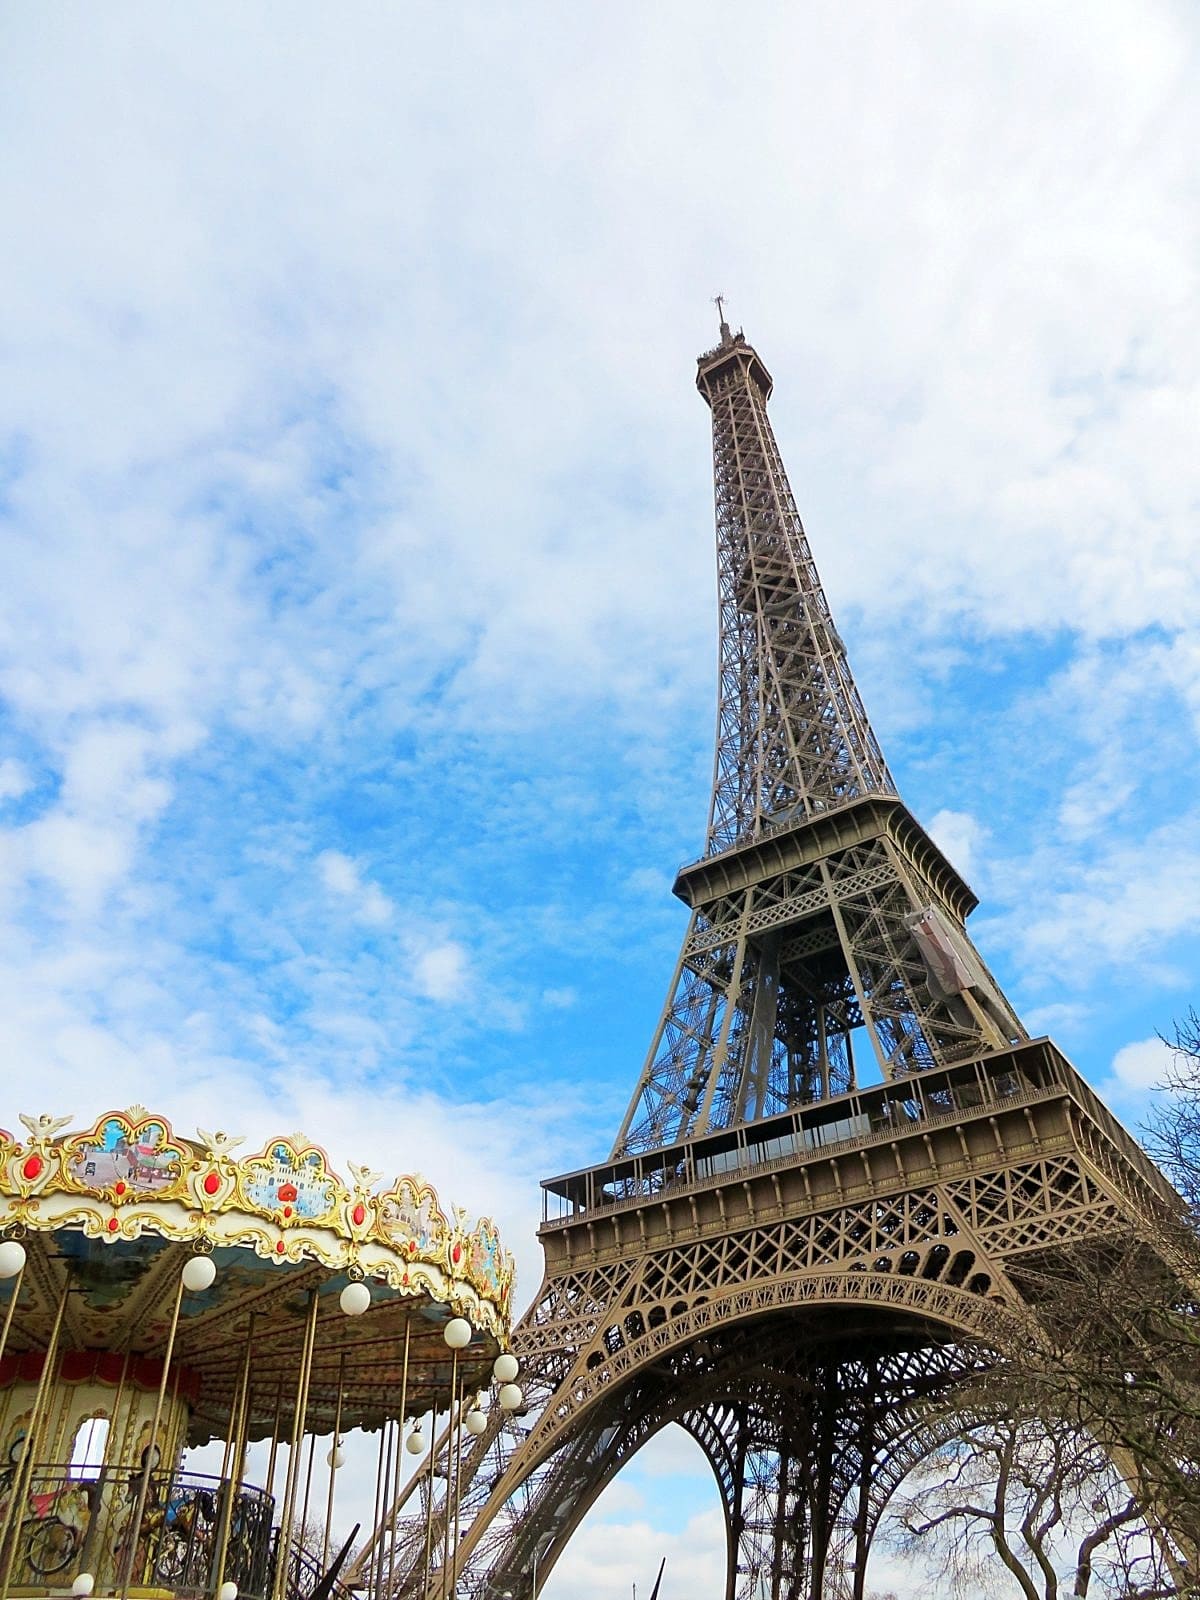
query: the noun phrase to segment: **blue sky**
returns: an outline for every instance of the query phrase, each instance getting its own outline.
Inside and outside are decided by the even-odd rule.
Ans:
[[[498,1217],[533,1293],[538,1179],[604,1154],[640,1068],[684,926],[669,880],[702,845],[711,756],[715,618],[708,416],[691,383],[720,290],[775,375],[774,424],[854,669],[902,792],[983,897],[973,935],[1031,1028],[1048,1030],[1132,1123],[1164,1059],[1155,1034],[1194,1001],[1200,921],[1198,451],[1196,16],[1181,4],[929,4],[890,13],[871,5],[492,6],[451,14],[386,6],[4,7],[0,396],[0,1026],[10,1110],[94,1113],[140,1099],[187,1128],[216,1116],[253,1139],[300,1125],[335,1156],[425,1170],[448,1196]],[[630,1569],[602,1581],[564,1565],[552,1584],[590,1600],[650,1573],[667,1538],[697,1584],[712,1557],[714,1504],[670,1444],[616,1487]]]

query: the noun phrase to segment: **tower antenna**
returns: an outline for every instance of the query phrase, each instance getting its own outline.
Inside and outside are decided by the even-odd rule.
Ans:
[[[731,339],[731,335],[724,311],[724,297],[721,293],[713,297],[713,302],[718,309],[720,330],[722,341],[728,343]]]

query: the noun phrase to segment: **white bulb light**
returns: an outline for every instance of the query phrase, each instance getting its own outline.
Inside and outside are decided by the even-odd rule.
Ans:
[[[478,1408],[474,1408],[467,1413],[465,1420],[465,1425],[469,1433],[475,1436],[480,1436],[486,1431],[488,1423],[486,1414]]]
[[[71,1587],[71,1594],[80,1600],[84,1600],[93,1593],[95,1582],[94,1574],[89,1572],[80,1572],[73,1581]]]
[[[415,1455],[421,1454],[426,1446],[423,1435],[418,1428],[414,1428],[407,1437],[406,1448],[409,1453]]]
[[[371,1303],[371,1293],[369,1287],[362,1281],[354,1281],[347,1284],[340,1293],[339,1301],[342,1311],[348,1316],[359,1316],[366,1312]]]
[[[498,1355],[493,1364],[493,1376],[497,1383],[504,1384],[513,1382],[517,1377],[519,1369],[518,1360],[510,1353],[506,1352]]]
[[[520,1387],[512,1383],[508,1383],[501,1387],[498,1396],[499,1403],[504,1410],[510,1412],[514,1411],[522,1405],[523,1399],[523,1393]]]
[[[238,1594],[238,1588],[237,1584],[231,1581],[226,1581],[221,1584],[217,1591],[217,1600],[237,1600]]]
[[[0,1279],[7,1279],[15,1276],[22,1271],[26,1263],[26,1252],[24,1247],[19,1241],[10,1239],[0,1242]]]
[[[470,1342],[473,1331],[470,1324],[466,1319],[459,1317],[450,1320],[445,1326],[443,1333],[444,1341],[451,1350],[460,1350],[466,1347]]]
[[[211,1257],[204,1255],[192,1255],[183,1267],[181,1275],[184,1288],[190,1293],[199,1293],[208,1289],[216,1278],[216,1267]]]
[[[344,1451],[339,1444],[331,1448],[326,1457],[327,1464],[331,1469],[335,1470],[343,1466],[345,1461],[345,1455]]]

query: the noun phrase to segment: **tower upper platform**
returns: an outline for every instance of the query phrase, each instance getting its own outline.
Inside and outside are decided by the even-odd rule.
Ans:
[[[711,406],[713,393],[717,392],[731,379],[752,382],[758,389],[764,401],[768,400],[773,389],[772,377],[754,348],[748,343],[741,328],[734,335],[726,322],[721,323],[722,338],[720,344],[698,357],[697,388]]]

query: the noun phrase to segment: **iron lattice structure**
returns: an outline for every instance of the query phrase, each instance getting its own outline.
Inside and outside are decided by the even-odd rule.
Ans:
[[[520,1419],[496,1415],[461,1457],[455,1572],[425,1572],[425,1550],[446,1550],[444,1496],[427,1516],[402,1517],[393,1592],[413,1596],[449,1592],[524,1597],[545,1577],[601,1488],[650,1436],[671,1421],[689,1430],[714,1467],[729,1534],[725,1600],[861,1600],[870,1541],[892,1491],[923,1454],[963,1425],[953,1395],[983,1356],[1031,1336],[1032,1315],[1019,1290],[1019,1264],[1160,1216],[1177,1197],[1052,1043],[1028,1038],[965,931],[975,895],[900,800],[861,701],[812,558],[766,412],[772,382],[756,351],[722,321],[720,344],[700,358],[697,383],[712,413],[721,630],[716,760],[706,851],[674,884],[692,912],[672,984],[646,1063],[608,1162],[544,1183],[545,1281],[515,1335],[527,1401]]]
[[[859,695],[820,581],[767,414],[771,377],[752,347],[722,324],[722,342],[699,360],[698,386],[712,413],[720,618],[718,713],[713,787],[706,855],[680,873],[674,889],[693,909],[670,995],[613,1153],[640,1152],[854,1089],[863,1048],[887,1077],[966,1059],[1025,1037],[964,929],[976,897],[901,803]]]

